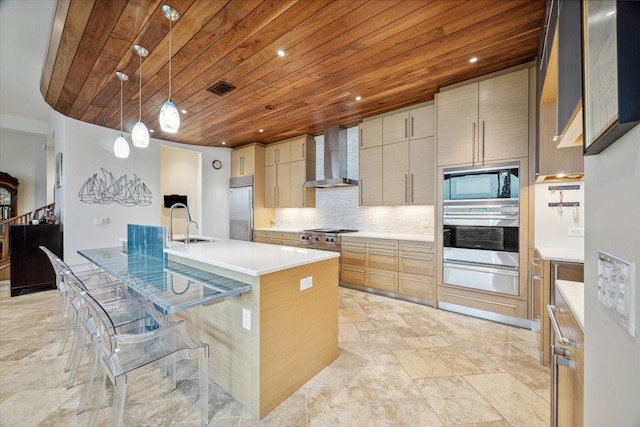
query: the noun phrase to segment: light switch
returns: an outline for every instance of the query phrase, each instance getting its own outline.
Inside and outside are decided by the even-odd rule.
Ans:
[[[601,304],[616,320],[620,324],[626,329],[631,336],[636,337],[636,319],[635,298],[636,292],[635,263],[629,262],[603,251],[598,251],[598,298]]]
[[[249,309],[243,308],[242,315],[242,322],[243,328],[248,329],[246,330],[251,330],[251,312]]]

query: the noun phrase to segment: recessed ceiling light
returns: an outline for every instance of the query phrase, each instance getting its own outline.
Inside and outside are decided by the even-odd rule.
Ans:
[[[356,96],[355,100],[358,101],[360,101],[362,99],[361,96]]]
[[[222,145],[226,145],[226,141],[222,141],[221,143]]]
[[[479,60],[478,59],[477,57],[473,57],[469,59],[469,62],[471,63],[475,63]]]
[[[262,133],[265,131],[263,129],[259,129],[259,132]]]
[[[281,57],[284,57],[285,55],[285,51],[280,49],[280,50],[277,51],[277,55]]]
[[[181,113],[186,114],[187,112],[187,110],[183,109],[182,108]]]

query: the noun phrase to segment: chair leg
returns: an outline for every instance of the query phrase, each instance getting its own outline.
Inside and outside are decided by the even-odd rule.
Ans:
[[[96,404],[89,422],[89,426],[94,427],[96,423],[98,415],[102,402],[102,398],[106,388],[107,372],[105,368],[100,389],[96,397]]]
[[[91,386],[95,378],[96,373],[99,362],[99,346],[92,338],[90,346],[90,363],[86,377],[80,402],[78,407],[77,414],[83,413],[90,394]]]
[[[126,399],[127,385],[127,376],[126,375],[115,379],[114,389],[113,406],[113,410],[111,422],[111,427],[117,427],[121,426],[123,421],[124,407]]]
[[[69,378],[67,385],[68,389],[74,386],[77,375],[82,359],[86,342],[86,334],[81,331],[77,331],[78,339],[74,341],[74,346],[69,356],[72,361],[70,373]]]
[[[58,356],[62,355],[67,343],[72,329],[74,329],[77,323],[77,313],[75,313],[75,310],[70,310],[67,316],[67,324],[64,336],[62,337],[60,345],[58,352]]]
[[[209,380],[208,369],[209,349],[208,345],[206,345],[200,349],[198,361],[199,367],[199,381],[200,391],[199,402],[201,417],[201,422],[202,426],[206,426],[208,423],[208,392]]]
[[[58,334],[62,328],[64,321],[66,306],[67,296],[59,291],[58,290],[58,295],[56,307],[53,314],[52,319],[50,326],[50,330],[52,333],[51,342],[55,342],[57,338]]]

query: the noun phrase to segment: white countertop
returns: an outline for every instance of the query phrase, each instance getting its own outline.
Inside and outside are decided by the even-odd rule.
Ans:
[[[276,232],[297,233],[301,231],[303,231],[302,230],[295,228],[254,228],[254,231],[259,231]]]
[[[584,249],[572,249],[553,247],[536,247],[542,259],[558,261],[572,262],[579,263],[584,263]]]
[[[361,231],[363,232],[346,233],[341,236],[344,237],[374,238],[396,240],[418,241],[423,242],[433,242],[434,240],[433,234],[417,234],[395,233],[375,232],[371,232]]]
[[[558,290],[567,304],[570,310],[577,322],[580,328],[584,331],[584,284],[581,282],[577,282],[562,280],[556,280],[555,285]]]
[[[237,272],[255,276],[263,275],[304,265],[339,257],[339,253],[330,251],[316,250],[251,242],[226,239],[217,239],[213,242],[204,242],[192,243],[187,246],[180,242],[172,242],[170,247],[163,249],[165,253]]]

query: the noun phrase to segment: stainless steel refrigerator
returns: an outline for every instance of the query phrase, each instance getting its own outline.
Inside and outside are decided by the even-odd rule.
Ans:
[[[252,241],[253,228],[254,224],[253,211],[254,206],[253,191],[253,176],[237,178],[231,178],[230,183],[230,239]]]

